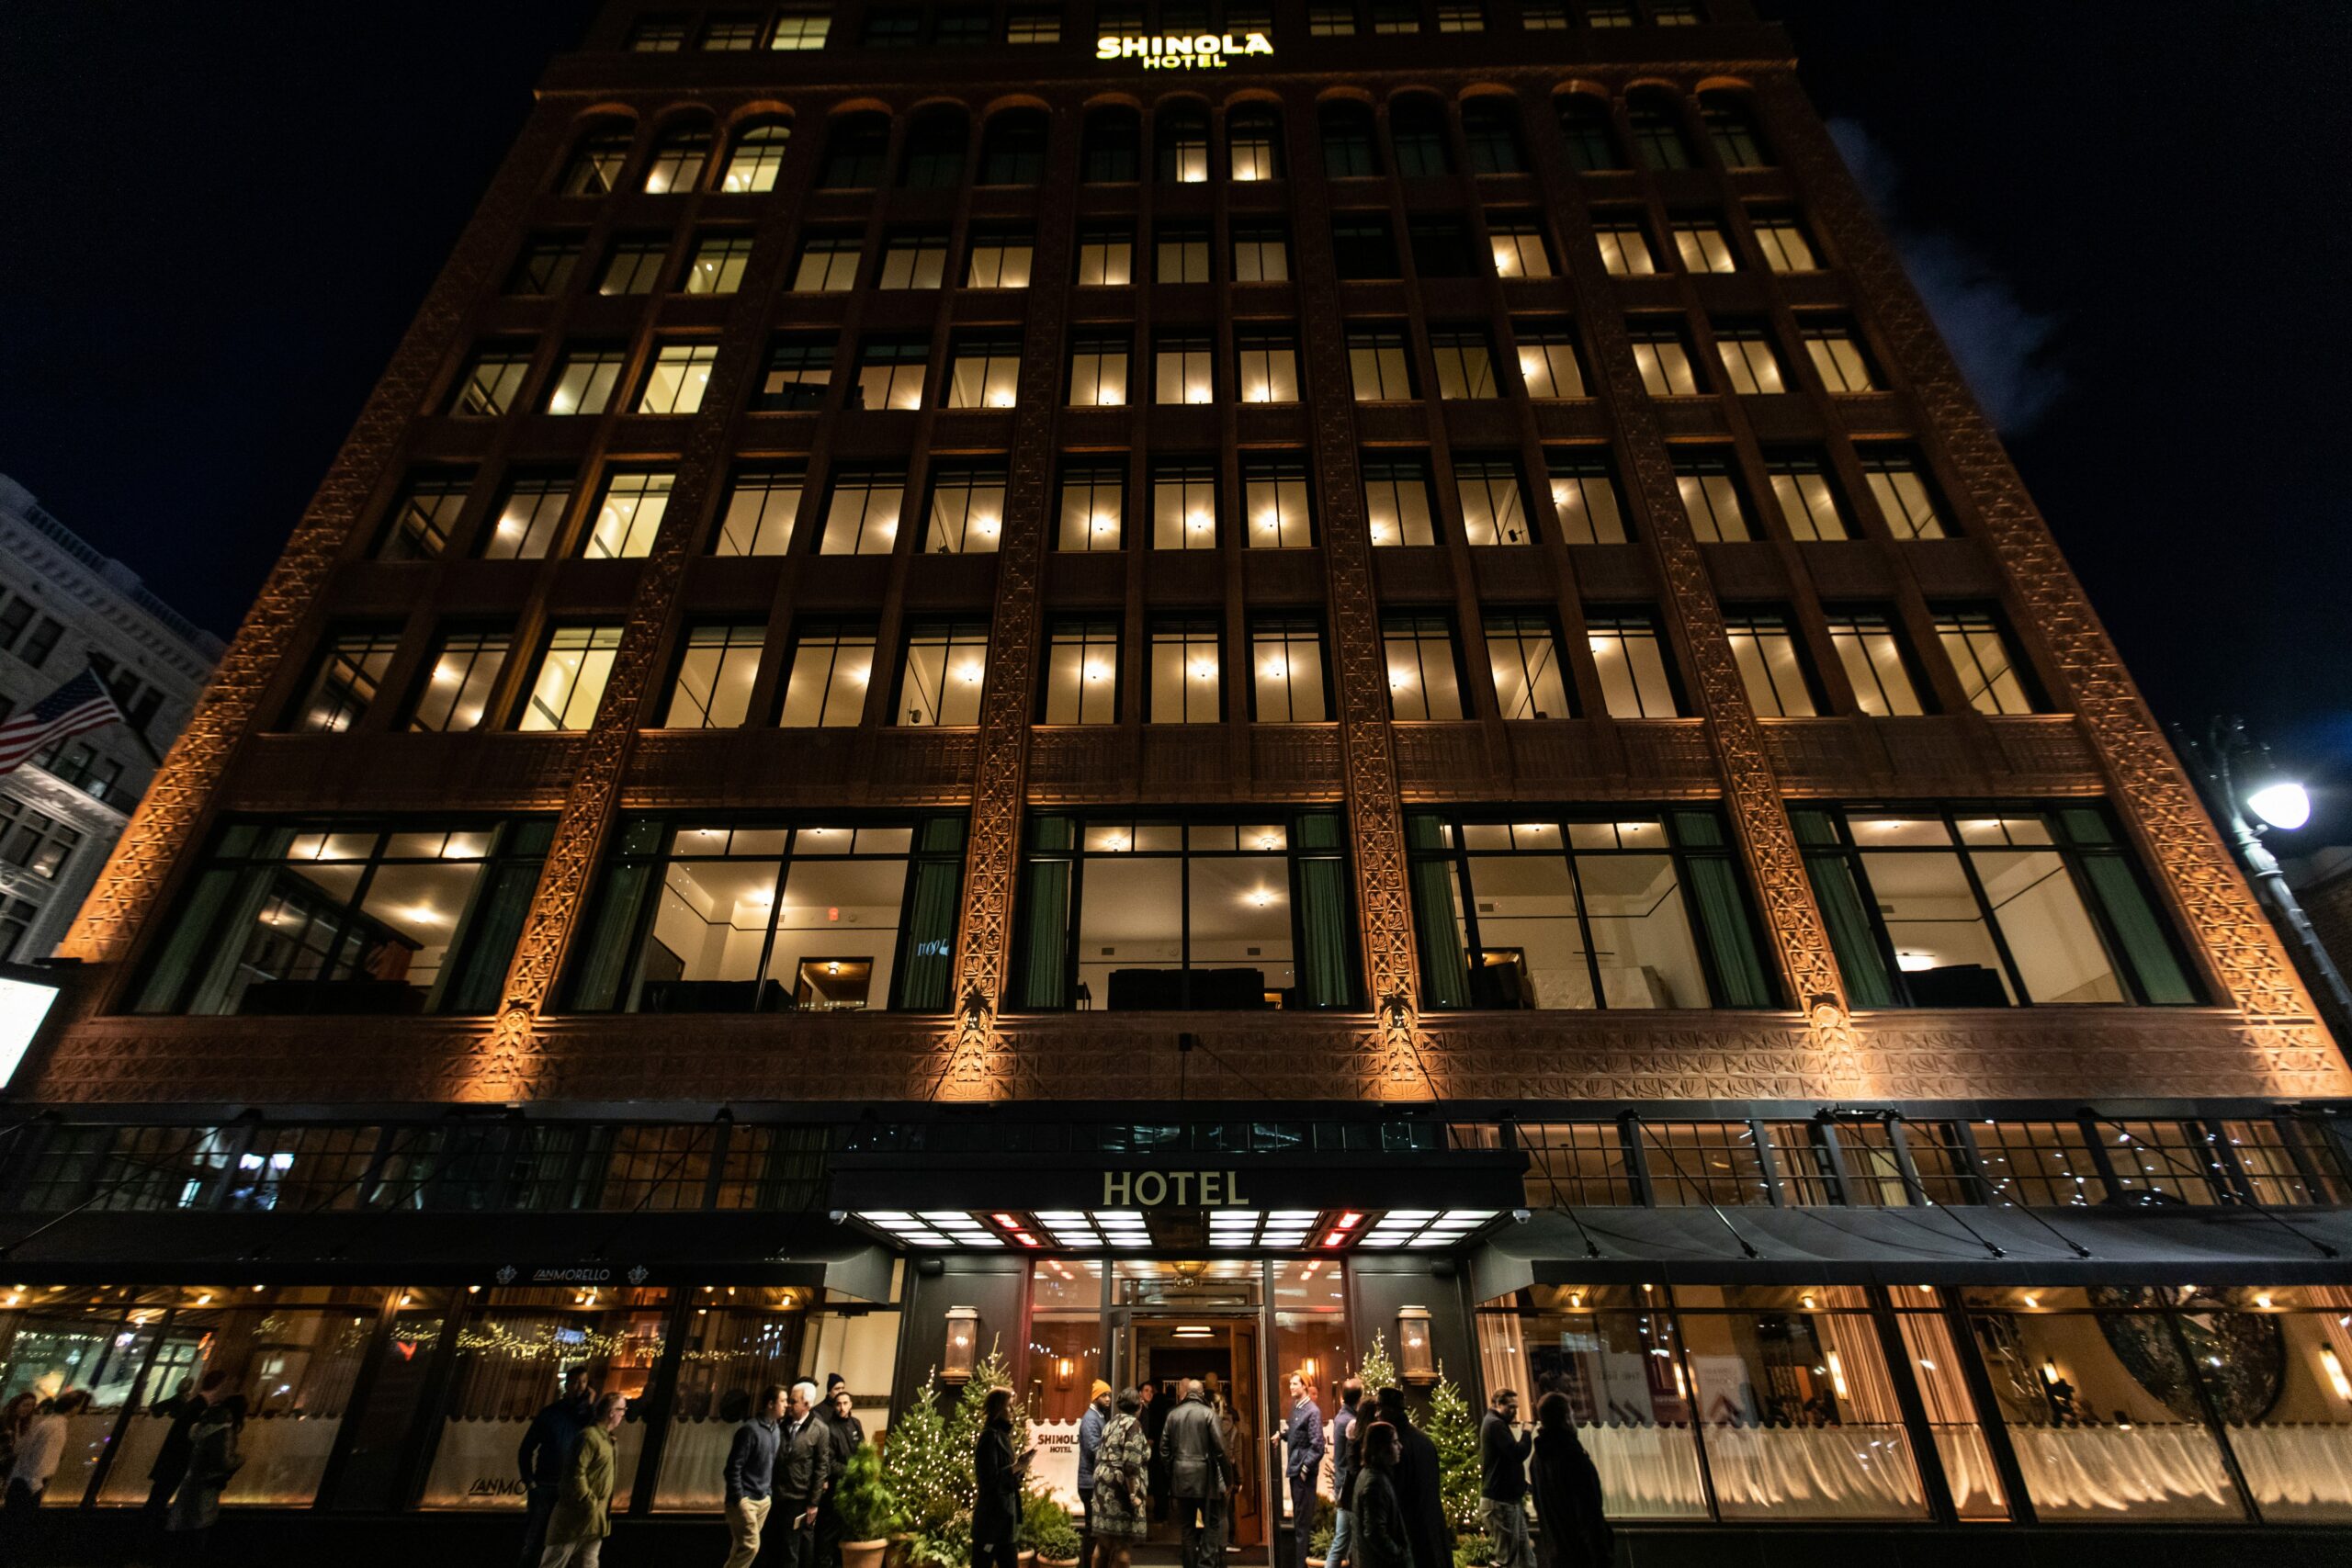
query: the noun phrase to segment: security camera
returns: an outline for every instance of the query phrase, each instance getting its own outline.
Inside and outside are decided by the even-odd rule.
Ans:
[[[840,1209],[829,1210],[829,1218],[831,1223],[837,1225],[845,1224],[849,1218],[848,1211]]]
[[[1513,1209],[1510,1213],[1514,1223],[1523,1224],[1530,1223],[1532,1217],[1531,1210],[1522,1207]]]

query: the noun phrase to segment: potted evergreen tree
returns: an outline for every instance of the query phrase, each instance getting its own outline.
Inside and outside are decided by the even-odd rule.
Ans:
[[[855,1448],[834,1491],[834,1504],[844,1537],[841,1544],[842,1568],[879,1568],[889,1545],[888,1537],[899,1522],[899,1509],[884,1480],[879,1452],[870,1441]]]
[[[1020,1540],[1023,1558],[1033,1553],[1040,1568],[1075,1568],[1081,1546],[1080,1535],[1065,1508],[1047,1493],[1035,1489],[1024,1495]]]

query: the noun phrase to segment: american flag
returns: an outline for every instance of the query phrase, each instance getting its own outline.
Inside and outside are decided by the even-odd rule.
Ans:
[[[123,720],[125,716],[96,671],[86,669],[27,710],[0,724],[0,774],[10,773],[51,742]]]

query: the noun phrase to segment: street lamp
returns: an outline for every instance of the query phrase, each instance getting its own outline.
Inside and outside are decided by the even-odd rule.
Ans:
[[[2269,829],[2295,831],[2310,820],[2312,807],[2306,786],[2279,769],[2266,746],[2252,739],[2241,719],[2215,717],[2201,745],[2177,726],[2173,734],[2182,755],[2192,764],[2194,779],[2210,812],[2224,829],[2233,852],[2295,949],[2316,999],[2342,1043],[2352,1048],[2352,990],[2316,935],[2261,833]],[[2259,824],[2247,821],[2249,811]]]

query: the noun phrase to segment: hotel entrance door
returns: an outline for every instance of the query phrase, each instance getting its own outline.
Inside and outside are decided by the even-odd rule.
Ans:
[[[1148,1275],[1123,1264],[1120,1300],[1112,1309],[1113,1382],[1153,1390],[1145,1418],[1157,1448],[1159,1428],[1190,1381],[1198,1381],[1218,1418],[1239,1480],[1227,1497],[1226,1562],[1271,1564],[1273,1542],[1269,1513],[1272,1463],[1261,1332],[1258,1264],[1221,1258],[1214,1262],[1181,1260],[1143,1266]],[[1136,1564],[1176,1564],[1180,1560],[1175,1514],[1169,1498],[1165,1467],[1155,1463],[1151,1531],[1134,1554]]]

